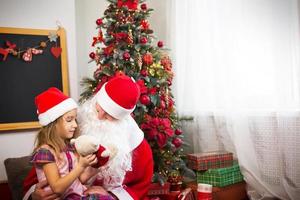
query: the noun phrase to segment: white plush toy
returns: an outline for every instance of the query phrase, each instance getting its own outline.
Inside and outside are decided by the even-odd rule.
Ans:
[[[105,165],[108,161],[108,160],[113,158],[116,154],[117,153],[117,149],[113,146],[108,147],[110,148],[103,147],[105,146],[100,145],[95,141],[97,141],[95,137],[88,135],[82,135],[75,139],[71,139],[70,143],[75,146],[75,147],[77,151],[80,155],[84,156],[95,153],[97,157],[98,161],[97,165],[93,166],[95,167],[99,167]]]

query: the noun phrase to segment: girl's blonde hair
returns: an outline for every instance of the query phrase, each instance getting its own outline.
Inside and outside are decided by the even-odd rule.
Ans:
[[[49,145],[54,150],[57,157],[58,159],[60,154],[66,147],[66,142],[58,135],[57,131],[57,127],[58,123],[62,123],[62,116],[59,118],[47,125],[42,127],[38,133],[35,140],[35,147],[34,152],[40,147],[45,144]]]

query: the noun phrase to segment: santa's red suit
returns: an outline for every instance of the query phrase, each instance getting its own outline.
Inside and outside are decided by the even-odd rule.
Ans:
[[[123,187],[116,188],[111,191],[113,193],[120,199],[132,199],[136,200],[147,199],[146,195],[149,189],[153,173],[153,164],[152,153],[151,149],[149,145],[144,138],[141,143],[133,150],[132,155],[132,171],[128,171],[125,176],[125,179],[123,183]]]

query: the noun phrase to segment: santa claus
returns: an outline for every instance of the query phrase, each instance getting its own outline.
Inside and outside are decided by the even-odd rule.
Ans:
[[[81,134],[91,135],[98,139],[96,142],[106,147],[115,147],[117,151],[113,159],[110,159],[107,164],[100,168],[97,176],[97,180],[101,180],[104,188],[111,192],[120,199],[145,199],[150,184],[153,173],[153,162],[151,148],[144,138],[144,134],[130,115],[134,109],[139,97],[139,87],[132,79],[126,76],[118,76],[104,84],[98,93],[91,99],[85,102],[79,109],[79,116],[78,120]]]
[[[140,94],[138,85],[128,76],[122,75],[114,78],[105,83],[97,94],[89,100],[88,100],[79,108],[78,119],[81,135],[90,135],[97,139],[97,143],[109,148],[110,150],[115,152],[114,158],[104,161],[99,158],[101,165],[93,179],[94,184],[101,185],[104,189],[111,193],[116,199],[127,200],[138,200],[147,199],[147,194],[151,181],[153,173],[153,161],[151,148],[144,138],[144,134],[130,115],[134,110]],[[98,156],[104,150],[99,150]]]

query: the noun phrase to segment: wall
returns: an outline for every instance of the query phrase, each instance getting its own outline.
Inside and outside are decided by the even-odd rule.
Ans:
[[[1,0],[0,9],[0,27],[36,28],[37,29],[57,29],[56,21],[58,20],[65,29],[66,30],[69,72],[69,79],[71,96],[77,99],[78,97],[78,88],[79,88],[77,76],[76,48],[75,29],[75,4],[73,0],[66,0],[62,1],[58,0],[45,1],[35,0],[28,0],[23,2],[18,0]],[[7,180],[3,163],[4,159],[10,157],[17,157],[27,155],[32,151],[35,134],[35,131],[12,131],[8,132],[0,132],[0,181]]]

